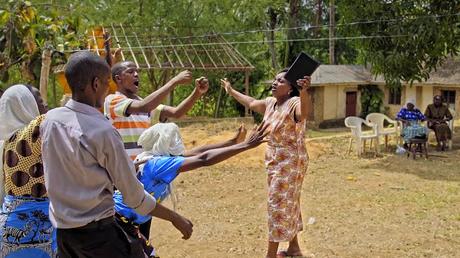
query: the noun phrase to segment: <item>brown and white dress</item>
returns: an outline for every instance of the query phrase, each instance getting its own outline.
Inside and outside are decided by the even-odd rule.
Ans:
[[[268,215],[269,241],[276,242],[291,241],[303,227],[300,204],[300,197],[303,180],[307,170],[308,162],[308,155],[306,149],[304,138],[305,130],[305,121],[297,122],[295,119],[295,113],[296,107],[301,104],[299,97],[292,97],[283,104],[279,106],[275,98],[271,97],[266,99],[266,109],[264,117],[265,122],[270,124],[271,130],[265,156],[265,161],[268,177]]]

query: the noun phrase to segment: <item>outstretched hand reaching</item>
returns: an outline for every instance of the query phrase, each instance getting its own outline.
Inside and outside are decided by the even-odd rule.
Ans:
[[[262,121],[262,123],[257,126],[257,124],[252,131],[250,136],[245,140],[246,145],[247,144],[251,147],[255,147],[267,141],[265,138],[270,132],[269,128],[270,124],[265,122],[266,121]]]
[[[222,79],[220,80],[221,84],[221,85],[225,90],[227,94],[230,94],[231,90],[233,90],[233,89],[230,82],[227,78]]]

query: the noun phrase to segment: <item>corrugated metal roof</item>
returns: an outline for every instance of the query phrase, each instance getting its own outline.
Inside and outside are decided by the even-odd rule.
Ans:
[[[369,84],[371,80],[371,73],[364,66],[358,65],[320,65],[318,69],[313,73],[312,78],[312,86],[317,86],[329,84]]]
[[[330,85],[339,84],[384,84],[385,82],[383,76],[376,76],[372,75],[369,69],[361,65],[322,65],[312,74],[312,86]],[[430,74],[430,78],[426,81],[419,82],[418,80],[413,83],[419,85],[422,84],[438,84],[443,85],[460,86],[460,60],[451,59],[446,60],[440,68]]]

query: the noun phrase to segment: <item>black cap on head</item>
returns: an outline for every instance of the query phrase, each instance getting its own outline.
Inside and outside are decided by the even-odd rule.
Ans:
[[[93,81],[95,77],[101,78],[102,76],[110,73],[110,68],[105,60],[93,53],[89,51],[81,51],[75,53],[71,55],[66,65],[65,70],[65,76],[68,83],[72,91],[72,92],[79,91],[83,91],[87,85],[88,85]]]

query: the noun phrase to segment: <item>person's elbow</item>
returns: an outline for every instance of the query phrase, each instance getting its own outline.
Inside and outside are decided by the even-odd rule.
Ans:
[[[142,193],[136,194],[132,194],[124,195],[124,200],[127,205],[132,208],[138,213],[142,215],[147,215],[155,208],[156,204],[156,199],[144,190],[143,189]]]
[[[181,111],[176,108],[175,109],[174,107],[168,116],[170,118],[179,119],[184,117],[186,112]]]
[[[142,101],[133,101],[133,103],[128,107],[127,112],[127,113],[132,114],[144,113],[148,113],[154,108],[152,108],[148,105]]]

